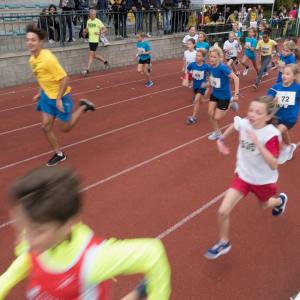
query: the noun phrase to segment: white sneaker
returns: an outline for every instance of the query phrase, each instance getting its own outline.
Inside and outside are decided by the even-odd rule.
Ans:
[[[297,146],[297,145],[293,143],[289,145],[289,151],[287,160],[291,160],[293,156],[294,151],[296,150]]]
[[[262,76],[262,78],[263,78],[269,75],[269,73],[268,72],[264,72]]]
[[[213,131],[208,137],[208,139],[212,141],[217,140],[219,140],[217,139],[221,136],[221,132],[219,131]]]
[[[280,150],[280,152],[278,160],[278,164],[283,164],[287,161],[290,156],[290,146],[283,146]]]
[[[247,76],[248,72],[249,72],[249,68],[245,68],[243,72],[243,76]]]

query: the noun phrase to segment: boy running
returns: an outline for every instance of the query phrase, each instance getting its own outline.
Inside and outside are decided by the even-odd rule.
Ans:
[[[68,132],[76,125],[82,113],[90,110],[94,111],[96,106],[92,103],[84,99],[80,100],[80,105],[74,113],[72,114],[74,104],[70,94],[71,88],[68,84],[69,79],[65,71],[51,51],[43,48],[43,42],[47,34],[33,24],[29,24],[26,28],[26,43],[31,55],[29,62],[33,72],[40,86],[40,90],[38,94],[34,96],[34,100],[38,101],[37,108],[42,114],[42,127],[48,141],[52,147],[55,153],[48,162],[46,166],[53,166],[67,158],[60,148],[56,137],[53,131],[53,127],[55,119],[59,119],[61,131]]]

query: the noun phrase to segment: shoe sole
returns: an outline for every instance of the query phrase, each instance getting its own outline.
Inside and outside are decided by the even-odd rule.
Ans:
[[[50,167],[55,166],[60,163],[66,160],[66,155],[65,157],[56,163],[54,164],[48,164],[47,162],[46,166]]]
[[[231,244],[230,246],[225,249],[217,254],[218,255],[213,256],[207,255],[207,253],[204,254],[205,257],[210,260],[214,260],[221,256],[226,254],[231,250],[232,246]]]
[[[81,106],[86,105],[84,103],[88,104],[89,106],[93,107],[92,111],[95,111],[96,107],[95,104],[90,101],[86,99],[83,98],[79,100],[81,101],[79,102]],[[85,102],[82,104],[80,103]]]
[[[285,201],[284,205],[283,205],[281,213],[280,212],[279,216],[283,214],[285,211],[288,200],[288,196],[284,193],[280,193],[280,197],[281,196],[285,197],[286,200]]]
[[[293,157],[293,155],[296,149],[297,149],[297,145],[295,144],[291,144],[292,149],[291,150],[289,154],[289,158],[288,156],[287,160],[291,160]]]

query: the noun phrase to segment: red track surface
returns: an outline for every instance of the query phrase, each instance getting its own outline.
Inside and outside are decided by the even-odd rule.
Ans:
[[[256,199],[252,196],[247,197],[233,212],[231,234],[233,249],[229,254],[215,261],[207,261],[202,255],[217,239],[216,213],[221,197],[215,198],[226,190],[233,176],[235,159],[236,137],[229,140],[233,152],[228,158],[219,154],[214,143],[207,140],[207,135],[211,130],[207,114],[207,105],[203,105],[198,125],[190,127],[185,125],[185,119],[191,112],[191,90],[180,87],[179,73],[181,62],[173,60],[155,63],[153,77],[155,84],[151,89],[144,88],[144,82],[132,67],[92,75],[86,78],[72,77],[72,83],[74,99],[87,98],[95,102],[98,108],[96,112],[84,116],[76,128],[69,134],[57,133],[69,159],[65,163],[79,170],[82,175],[86,202],[83,216],[85,221],[94,228],[97,234],[108,237],[113,236],[121,238],[162,235],[171,262],[173,278],[173,300],[219,299],[260,300],[286,300],[299,286],[300,271],[299,240],[299,205],[297,191],[300,184],[299,171],[300,158],[297,152],[293,160],[280,168],[280,189],[286,192],[290,199],[285,216],[276,219],[272,217],[270,211],[259,211]],[[4,271],[13,258],[13,227],[4,223],[9,220],[6,193],[7,187],[16,177],[37,166],[44,164],[51,154],[40,127],[40,115],[36,112],[31,99],[35,92],[35,84],[0,90],[0,143],[1,147],[0,174],[1,207],[0,212],[0,272]],[[263,95],[274,81],[275,72],[271,73],[258,91],[253,91],[250,86],[255,78],[253,70],[248,77],[241,77],[241,108],[238,115],[244,116],[249,102],[255,95]],[[115,299],[119,299],[136,284],[136,278],[121,279],[115,285]],[[20,300],[24,298],[23,286],[18,286],[8,299]],[[299,125],[290,132],[294,141],[300,141]],[[197,210],[197,217],[185,220],[178,228],[172,226]],[[233,113],[229,112],[221,125],[227,125],[232,121]],[[211,203],[212,198],[218,203]]]

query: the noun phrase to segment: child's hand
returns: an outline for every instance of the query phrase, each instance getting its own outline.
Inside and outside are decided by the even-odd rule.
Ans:
[[[40,97],[40,94],[35,94],[37,95],[33,96],[33,101],[35,102],[39,101]]]
[[[256,145],[260,144],[259,143],[259,141],[257,137],[257,136],[253,130],[248,130],[250,129],[246,130],[247,135],[250,140]]]
[[[222,139],[218,139],[220,140],[217,140],[217,145],[219,152],[225,155],[226,155],[230,154],[230,150],[229,147],[228,147],[225,145],[223,140]]]
[[[135,290],[131,292],[124,297],[120,299],[122,300],[139,300],[140,298],[140,297],[139,293]]]
[[[187,78],[183,78],[182,82],[182,86],[187,87],[189,86],[189,82]]]

